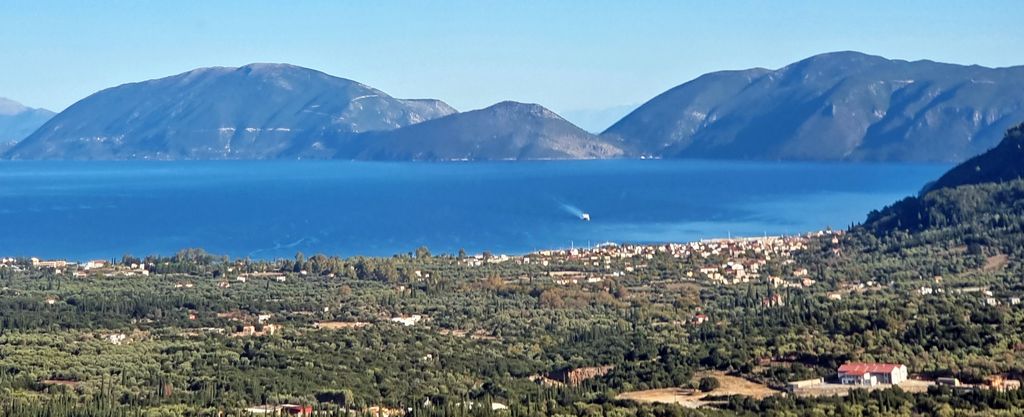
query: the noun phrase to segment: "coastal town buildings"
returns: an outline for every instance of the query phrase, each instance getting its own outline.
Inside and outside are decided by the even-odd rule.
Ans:
[[[606,243],[590,247],[539,251],[521,256],[514,256],[482,254],[460,258],[459,265],[471,267],[512,262],[521,265],[534,265],[546,268],[548,277],[557,285],[597,284],[605,280],[642,273],[654,264],[670,262],[684,265],[685,270],[681,273],[688,279],[704,281],[720,285],[732,285],[755,282],[768,282],[778,288],[803,288],[815,285],[817,280],[813,272],[797,264],[793,254],[807,248],[810,240],[831,235],[836,246],[839,242],[838,238],[843,232],[830,230],[795,236],[773,236],[702,240],[693,242],[650,245]]]

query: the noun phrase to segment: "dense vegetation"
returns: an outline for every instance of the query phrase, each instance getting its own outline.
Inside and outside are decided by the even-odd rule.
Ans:
[[[930,186],[929,189],[951,188],[963,185],[1004,182],[1024,177],[1024,123],[1009,130],[998,146],[955,167]]]

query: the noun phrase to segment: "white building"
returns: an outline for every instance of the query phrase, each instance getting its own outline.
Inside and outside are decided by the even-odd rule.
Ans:
[[[424,318],[420,315],[411,315],[413,316],[401,317],[395,317],[390,319],[390,321],[401,324],[404,326],[412,326],[418,324]]]
[[[841,383],[847,385],[863,385],[872,386],[880,384],[885,384],[898,385],[908,379],[908,372],[906,366],[901,364],[857,363],[848,363],[839,367],[838,372],[838,376]]]

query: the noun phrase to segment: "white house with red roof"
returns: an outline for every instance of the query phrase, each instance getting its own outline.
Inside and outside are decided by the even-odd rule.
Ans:
[[[907,380],[908,376],[907,366],[900,364],[870,363],[847,363],[839,367],[838,372],[838,376],[841,383],[848,385],[865,385],[872,386],[880,384],[886,384],[897,385]]]

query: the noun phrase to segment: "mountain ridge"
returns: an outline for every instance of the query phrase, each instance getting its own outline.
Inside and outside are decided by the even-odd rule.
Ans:
[[[708,73],[654,97],[601,134],[628,143],[639,143],[638,151],[661,157],[792,160],[959,162],[996,144],[1005,130],[1024,118],[1024,66],[991,68],[924,61],[893,60],[852,51],[818,54],[775,70],[759,68]]]

